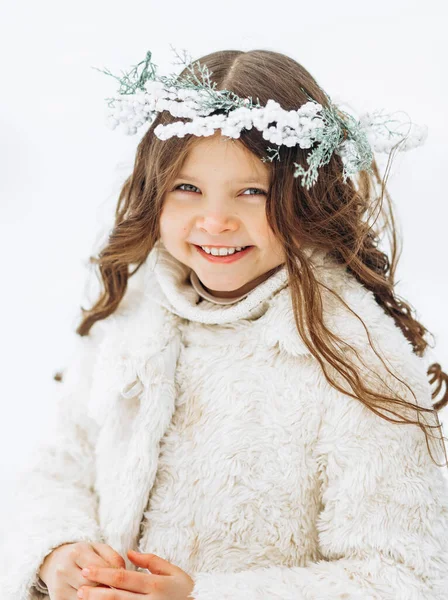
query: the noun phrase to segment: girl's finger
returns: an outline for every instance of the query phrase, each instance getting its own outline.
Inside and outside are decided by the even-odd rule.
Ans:
[[[91,543],[76,547],[73,547],[71,550],[72,556],[75,564],[81,569],[89,565],[93,565],[101,567],[108,567],[110,566],[108,562],[105,558],[98,554]]]
[[[78,593],[80,590],[83,592],[82,599],[79,595],[76,597],[81,599],[79,600],[109,600],[111,597],[111,589],[98,587],[94,588],[90,587],[86,587],[82,586],[84,587],[79,588]],[[131,592],[124,590],[118,590],[119,595],[115,597],[121,600],[142,600],[142,596],[140,594]]]
[[[91,543],[94,549],[106,562],[109,566],[119,568],[121,567],[126,568],[126,563],[122,556],[117,552],[109,545],[105,543],[95,542],[97,543]],[[82,566],[87,566],[86,564]]]
[[[151,591],[152,587],[152,582],[156,576],[129,570],[122,568],[116,569],[112,568],[89,565],[88,570],[84,569],[81,572],[88,582],[93,582],[107,585],[117,589],[140,593],[147,593]]]
[[[109,567],[109,563],[94,550],[91,544],[86,544],[79,547],[73,547],[71,551],[74,563],[78,568],[69,582],[75,589],[87,582],[81,573],[81,569],[89,565],[101,567]],[[94,586],[100,585],[92,581],[89,585]]]

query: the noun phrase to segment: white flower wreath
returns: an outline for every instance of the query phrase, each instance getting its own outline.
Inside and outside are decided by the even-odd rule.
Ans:
[[[198,61],[194,63],[184,54],[180,61],[187,69],[187,76],[181,77],[176,75],[160,76],[156,74],[156,66],[151,60],[152,53],[148,51],[144,60],[139,63],[128,73],[119,78],[106,70],[96,69],[117,79],[120,83],[118,97],[106,99],[108,103],[107,125],[113,129],[121,125],[126,135],[133,135],[146,123],[152,124],[158,113],[165,111],[176,117],[191,118],[189,122],[179,121],[165,125],[159,124],[153,132],[161,141],[176,136],[181,138],[188,134],[199,136],[211,136],[218,128],[224,136],[239,138],[242,130],[250,130],[253,126],[262,133],[264,139],[277,145],[298,146],[303,149],[314,147],[307,157],[309,167],[306,171],[301,165],[295,163],[294,177],[302,176],[301,184],[308,189],[317,181],[319,167],[328,163],[333,152],[339,153],[344,165],[343,180],[364,169],[372,173],[373,151],[389,153],[393,150],[406,151],[423,144],[427,137],[428,129],[426,125],[419,126],[411,122],[392,118],[392,114],[384,114],[380,111],[363,114],[358,120],[335,105],[327,95],[328,107],[324,107],[311,98],[305,91],[308,101],[296,110],[284,110],[277,101],[269,99],[264,107],[250,98],[241,98],[229,90],[217,90],[215,82],[211,83],[209,70]],[[268,147],[269,156],[262,159],[271,161],[275,158],[280,159],[279,149]],[[143,64],[142,72],[137,72]],[[195,65],[200,76],[195,73]],[[404,127],[408,131],[400,132]]]

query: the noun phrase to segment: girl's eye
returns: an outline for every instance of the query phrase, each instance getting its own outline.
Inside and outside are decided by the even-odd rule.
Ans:
[[[187,184],[183,183],[185,184],[181,184],[175,187],[177,188],[174,189],[179,189],[183,186],[189,186],[194,188],[196,187],[191,184]],[[189,190],[180,190],[183,191],[191,191]],[[197,187],[196,189],[198,189]]]
[[[180,184],[174,189],[179,189],[182,191],[193,191],[191,190],[181,189],[183,185],[184,186],[195,188],[197,190],[199,189],[195,186],[191,184],[187,184],[183,183],[184,184]],[[257,195],[261,194],[262,195],[266,195],[266,191],[256,188],[246,188],[248,189],[244,191],[254,190],[258,193],[256,194],[248,194],[251,195]]]
[[[256,188],[249,188],[245,191],[252,190],[254,190],[259,193],[257,194],[248,194],[251,195],[257,195],[259,194],[266,195],[266,192],[263,190]]]

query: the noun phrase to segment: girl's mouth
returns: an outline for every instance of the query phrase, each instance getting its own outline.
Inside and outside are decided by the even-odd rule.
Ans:
[[[200,246],[193,245],[202,257],[211,262],[218,263],[224,263],[224,264],[236,262],[246,256],[255,246],[248,246],[244,249],[240,251],[236,251],[232,254],[224,256],[218,256],[206,253]]]

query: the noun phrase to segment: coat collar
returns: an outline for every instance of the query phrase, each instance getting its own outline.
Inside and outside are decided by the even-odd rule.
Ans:
[[[229,323],[242,319],[255,319],[266,310],[267,303],[263,309],[263,305],[282,289],[287,286],[287,270],[283,264],[269,277],[236,303],[221,304],[210,302],[199,302],[200,296],[190,280],[191,268],[180,262],[167,251],[160,240],[155,246],[149,257],[145,279],[146,293],[168,311],[176,315],[181,319],[186,319],[190,321],[215,325]],[[154,296],[156,289],[158,293]]]

